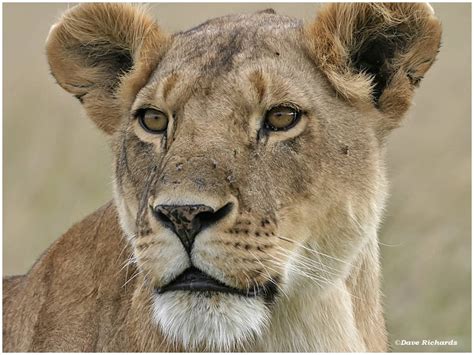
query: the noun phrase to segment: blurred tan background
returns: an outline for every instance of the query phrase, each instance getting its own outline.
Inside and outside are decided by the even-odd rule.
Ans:
[[[432,5],[444,26],[443,43],[438,60],[426,77],[416,95],[414,107],[406,118],[404,126],[393,133],[389,141],[387,159],[391,193],[380,234],[384,280],[385,306],[391,345],[395,351],[470,351],[471,345],[471,183],[471,85],[471,4],[436,4]],[[78,101],[55,85],[46,63],[44,44],[50,26],[70,4],[3,4],[4,37],[3,58],[4,199],[3,232],[3,275],[25,273],[41,253],[68,228],[111,198],[111,157],[105,139],[85,116]],[[280,13],[311,20],[318,5],[273,3],[257,4],[241,3],[215,4],[153,4],[151,10],[163,28],[172,31],[190,28],[211,17],[240,12],[250,12],[271,7]],[[458,346],[396,346],[396,340],[455,340]]]

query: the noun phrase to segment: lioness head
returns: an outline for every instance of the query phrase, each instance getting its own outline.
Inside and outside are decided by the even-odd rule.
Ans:
[[[121,224],[134,250],[134,258],[153,299],[153,317],[165,335],[189,349],[235,350],[265,331],[275,312],[307,289],[322,294],[345,280],[361,248],[375,237],[386,191],[383,162],[383,147],[386,134],[396,127],[411,102],[413,91],[435,59],[440,39],[440,26],[428,4],[333,4],[322,8],[314,22],[307,24],[269,11],[218,18],[187,31],[168,36],[140,8],[119,4],[84,4],[70,9],[51,30],[46,47],[52,72],[59,84],[78,98],[94,122],[109,135],[114,154],[115,178],[115,198]]]

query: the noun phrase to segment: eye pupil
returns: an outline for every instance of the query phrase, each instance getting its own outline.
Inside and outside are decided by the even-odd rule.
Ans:
[[[265,118],[265,127],[270,130],[275,131],[281,131],[286,130],[292,127],[298,120],[300,116],[300,112],[294,108],[282,106],[278,106],[273,108],[266,113]]]
[[[157,134],[165,132],[167,128],[168,122],[168,118],[166,114],[160,111],[153,109],[145,109],[138,113],[138,118],[139,122],[143,129],[151,133]]]

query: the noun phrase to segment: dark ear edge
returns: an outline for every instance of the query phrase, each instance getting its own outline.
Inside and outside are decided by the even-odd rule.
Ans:
[[[60,86],[75,96],[83,105],[91,119],[107,134],[113,133],[119,124],[124,97],[117,99],[117,93],[124,91],[132,95],[134,90],[130,88],[126,90],[120,89],[125,79],[132,76],[136,79],[126,82],[134,87],[145,83],[152,70],[161,58],[168,43],[168,36],[162,33],[157,24],[146,15],[142,7],[123,4],[105,3],[88,3],[76,6],[66,12],[57,24],[53,25],[47,38],[46,50],[51,72]]]
[[[401,115],[408,108],[414,87],[418,86],[425,73],[434,61],[440,47],[441,26],[430,6],[424,3],[335,3],[323,7],[314,22],[305,28],[309,53],[334,87],[339,95],[353,103],[373,104],[382,111],[391,115]]]

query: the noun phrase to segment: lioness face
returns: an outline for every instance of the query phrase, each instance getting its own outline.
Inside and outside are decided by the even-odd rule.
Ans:
[[[121,46],[108,46],[108,52],[119,49],[117,60],[97,52],[98,40],[83,63],[89,64],[91,59],[104,60],[110,65],[88,67],[83,76],[106,78],[117,68],[130,73],[117,80],[99,82],[90,89],[76,77],[70,78],[60,69],[77,62],[56,64],[61,53],[75,46],[63,46],[68,29],[54,28],[49,47],[50,64],[60,84],[80,98],[100,127],[111,133],[115,158],[115,198],[122,225],[132,246],[136,264],[152,292],[154,318],[165,334],[189,350],[240,350],[264,330],[277,310],[285,309],[286,302],[309,288],[322,295],[330,288],[341,287],[354,258],[366,242],[375,236],[385,190],[384,170],[381,161],[383,137],[406,108],[412,88],[407,75],[401,76],[401,71],[409,68],[411,77],[417,79],[427,70],[433,59],[436,45],[423,42],[423,54],[430,62],[420,61],[413,49],[412,58],[418,65],[391,67],[398,50],[400,43],[385,43],[379,51],[373,51],[381,39],[360,38],[365,42],[348,51],[354,67],[349,69],[337,62],[338,54],[318,52],[337,35],[331,32],[331,16],[338,12],[341,23],[352,23],[358,7],[344,22],[345,6],[334,5],[310,28],[297,21],[268,11],[250,15],[230,16],[209,21],[193,29],[165,38],[136,14],[128,23],[124,8],[103,5],[108,12],[116,12],[123,21],[124,41],[130,40],[125,25],[156,39],[129,45],[136,50],[125,54]],[[108,120],[98,118],[104,111],[104,93],[111,90],[121,99],[120,105],[111,98]],[[81,11],[98,18],[98,10],[84,6]],[[422,5],[413,5],[427,17],[432,13]],[[339,45],[355,45],[350,41],[339,38]],[[112,124],[112,112],[121,118]],[[74,33],[73,42],[82,34]],[[404,95],[396,95],[400,86]],[[87,52],[87,44],[80,49]]]
[[[213,349],[226,349],[262,331],[278,297],[291,297],[300,278],[323,290],[343,275],[351,258],[364,240],[366,225],[375,219],[381,204],[377,199],[383,189],[382,169],[379,165],[378,146],[370,121],[372,113],[362,115],[336,97],[305,52],[300,22],[266,13],[247,16],[231,17],[210,22],[190,31],[178,34],[159,65],[134,100],[129,120],[124,122],[116,139],[116,198],[133,247],[138,266],[155,290],[155,318],[167,333],[193,347],[202,343]]]

